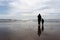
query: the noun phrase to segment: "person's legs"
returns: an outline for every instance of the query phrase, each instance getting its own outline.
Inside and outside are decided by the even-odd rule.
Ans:
[[[40,20],[38,20],[38,25],[40,25]]]

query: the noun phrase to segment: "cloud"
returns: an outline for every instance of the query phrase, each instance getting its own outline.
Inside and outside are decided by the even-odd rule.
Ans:
[[[49,15],[49,14],[51,15],[52,13],[60,13],[60,5],[59,5],[60,1],[59,0],[0,0],[0,18],[15,18],[16,19],[18,18],[18,19],[22,19],[23,17],[24,19],[26,18],[29,19],[29,18],[36,18],[36,16],[40,13],[41,13],[41,15]],[[51,14],[50,13],[51,13]]]
[[[55,10],[55,12],[59,10],[60,10],[60,0],[50,0],[49,2],[45,3],[46,5],[50,7],[50,8]]]

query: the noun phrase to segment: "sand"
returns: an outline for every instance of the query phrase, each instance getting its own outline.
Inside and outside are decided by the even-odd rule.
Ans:
[[[60,40],[60,23],[58,22],[45,22],[44,25],[44,31],[42,31],[40,36],[38,36],[37,32],[38,34],[38,25],[36,21],[15,21],[17,22],[12,22],[0,23],[0,40]]]

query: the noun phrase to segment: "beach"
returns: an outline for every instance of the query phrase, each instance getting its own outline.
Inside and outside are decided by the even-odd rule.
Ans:
[[[48,21],[44,22],[44,31],[42,31],[40,36],[38,36],[37,32],[38,34],[38,25],[37,21],[27,20],[29,21],[24,20],[26,21],[22,21],[10,22],[1,22],[0,25],[0,40],[60,40],[60,22],[46,22]]]

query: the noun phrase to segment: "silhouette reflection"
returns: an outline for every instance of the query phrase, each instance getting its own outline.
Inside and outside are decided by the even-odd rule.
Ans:
[[[41,30],[39,23],[38,26],[38,35],[39,37],[44,30],[44,23],[42,23],[42,28]]]
[[[39,26],[38,24],[38,36],[42,35],[41,34],[40,24]]]

